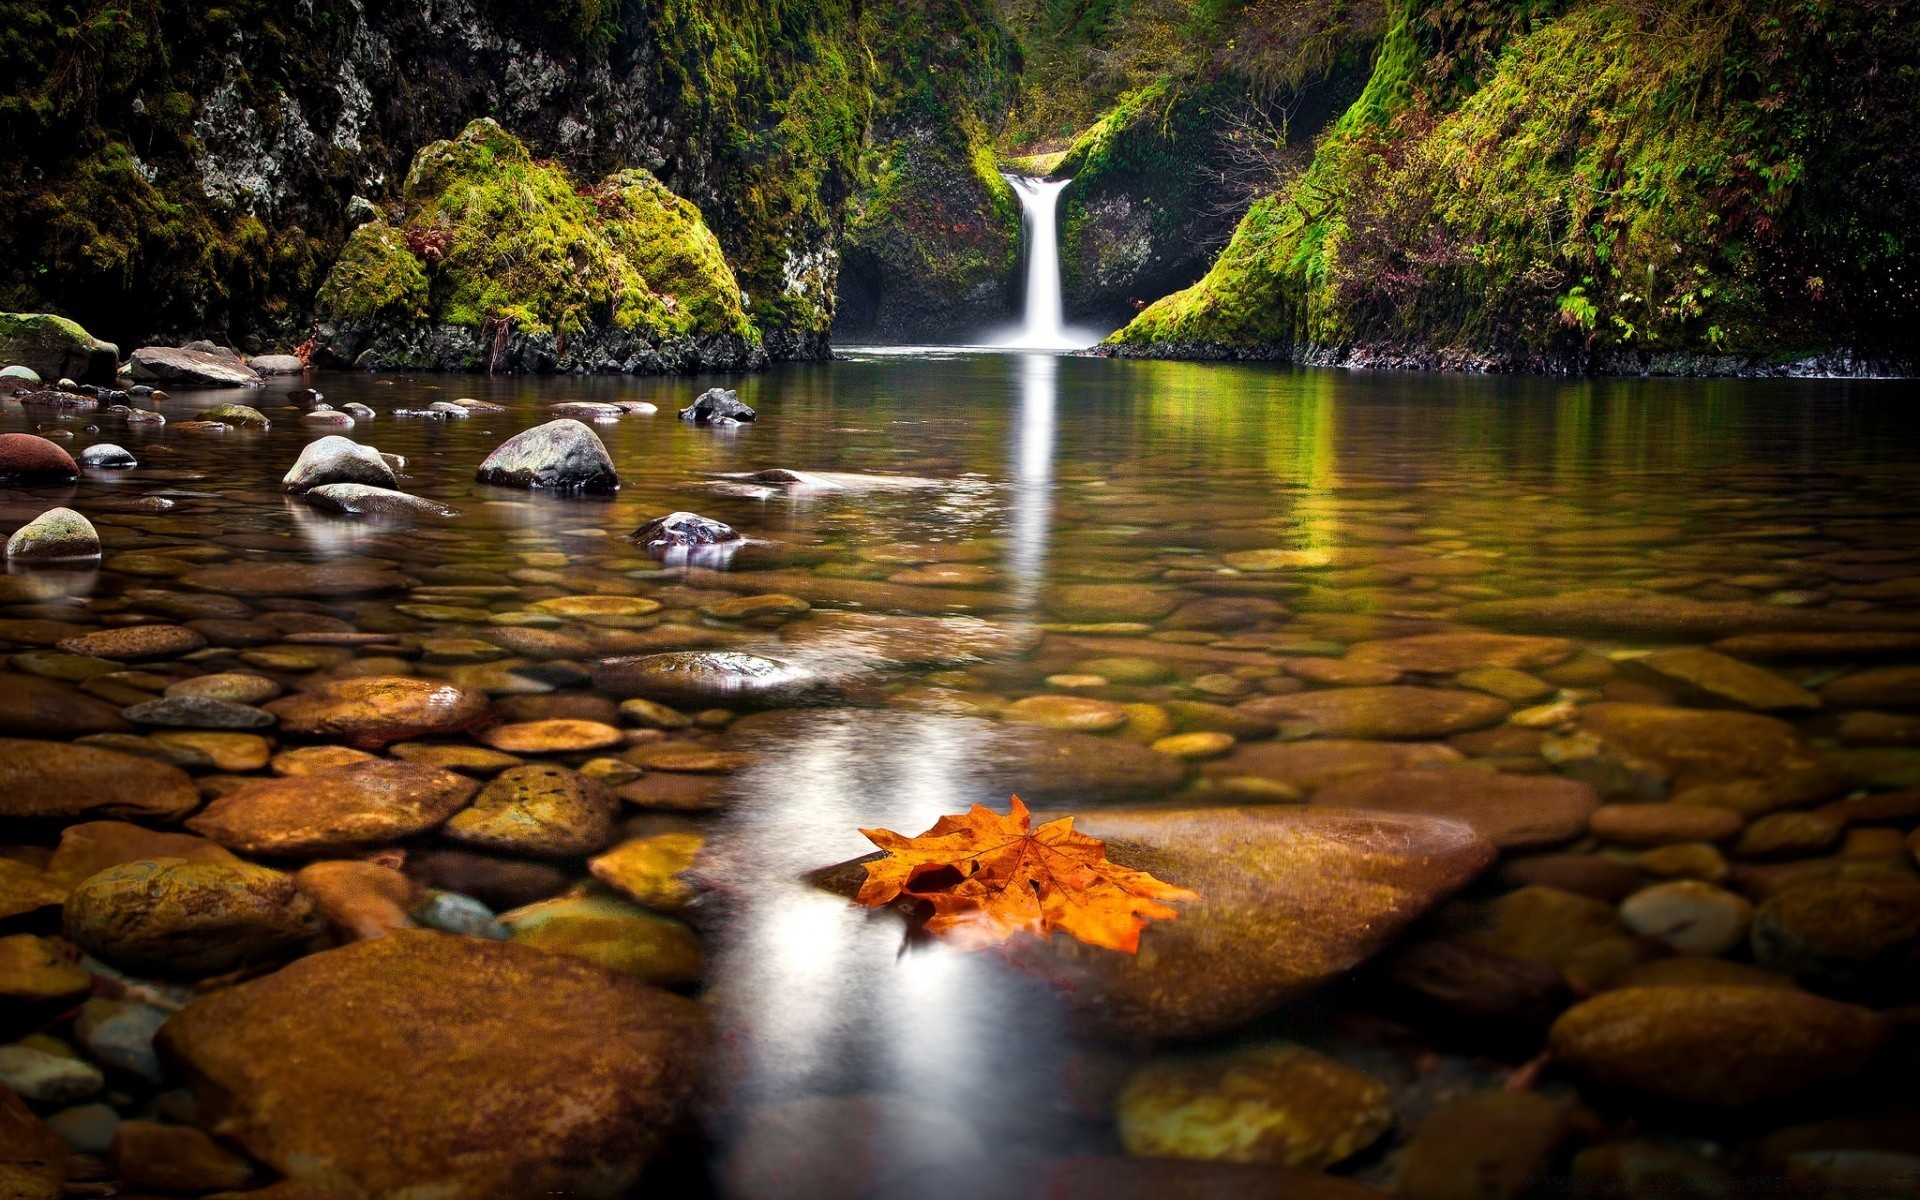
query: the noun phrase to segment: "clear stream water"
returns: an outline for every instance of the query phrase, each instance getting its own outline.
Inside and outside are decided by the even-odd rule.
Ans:
[[[71,432],[70,450],[110,439],[141,460],[130,472],[87,472],[74,487],[0,490],[0,530],[60,503],[92,516],[108,546],[102,569],[67,577],[68,600],[0,606],[0,616],[113,609],[127,589],[171,586],[116,557],[137,550],[211,546],[232,560],[388,559],[407,570],[466,565],[522,593],[485,602],[501,610],[556,590],[521,573],[534,562],[564,589],[629,590],[661,598],[669,621],[701,622],[691,609],[723,594],[651,568],[624,536],[648,518],[684,508],[726,521],[757,542],[732,567],[878,582],[910,569],[915,554],[976,564],[969,608],[1015,622],[1045,621],[1049,590],[1071,583],[1235,579],[1223,555],[1258,547],[1363,551],[1384,563],[1297,574],[1294,628],[1334,642],[1433,623],[1478,600],[1631,585],[1694,598],[1879,611],[1916,603],[1834,565],[1869,560],[1874,581],[1920,576],[1920,394],[1910,382],[1543,380],[1118,361],[1041,354],[846,348],[837,361],[727,380],[315,376],[307,381],[335,405],[360,400],[381,414],[349,435],[407,458],[403,487],[461,509],[460,518],[419,527],[324,515],[279,492],[279,479],[308,440],[288,381],[245,393],[178,392],[157,407],[176,422],[225,399],[261,406],[273,428],[211,437],[0,405],[0,430]],[[919,832],[937,815],[1007,798],[979,783],[967,738],[875,720],[885,689],[857,705],[810,710],[808,732],[726,781],[727,808],[714,816],[636,815],[635,830],[698,827],[728,852],[726,916],[707,929],[707,996],[720,1023],[715,1160],[734,1152],[748,1111],[797,1100],[828,1107],[787,1109],[828,1176],[867,1155],[905,1171],[957,1156],[1115,1151],[1110,1087],[1143,1053],[1085,1037],[1044,991],[987,956],[925,945],[905,952],[898,920],[857,910],[799,876],[868,851],[861,826]],[[1380,1036],[1364,1001],[1339,990],[1237,1035],[1303,1037],[1387,1079],[1409,1123],[1447,1086],[1496,1086],[1519,1062],[1502,1051]],[[549,403],[651,400],[661,411],[596,426],[624,480],[614,499],[565,499],[477,487],[473,469],[505,437],[544,420]],[[912,477],[936,483],[913,490],[796,492],[730,486],[716,476],[776,468]],[[472,636],[475,626],[397,614],[407,594],[328,603],[337,617],[422,636]],[[735,386],[761,419],[735,429],[694,428],[672,414],[713,381]],[[400,419],[393,412],[459,396],[497,402],[510,411],[451,421]],[[1017,664],[960,683],[1011,698],[1050,690]],[[1390,1177],[1392,1137],[1345,1169],[1377,1181]],[[1615,632],[1581,640],[1603,654],[1657,640]],[[580,678],[533,668],[521,684],[584,691]],[[926,615],[952,610],[904,583],[898,607]],[[125,500],[170,497],[167,513],[127,512]],[[743,643],[778,648],[774,630],[746,628]],[[1735,1124],[1725,1146],[1764,1131]],[[1074,653],[1043,649],[1048,670]],[[1820,715],[1795,719],[1824,736]]]

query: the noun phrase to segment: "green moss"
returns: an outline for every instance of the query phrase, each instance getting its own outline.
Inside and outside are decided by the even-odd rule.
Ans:
[[[402,233],[381,220],[360,226],[350,237],[319,293],[318,304],[324,313],[353,322],[425,319],[429,310],[429,280],[421,263],[407,247]]]
[[[489,118],[473,122],[456,138],[430,144],[417,154],[403,189],[404,216],[399,230],[378,222],[357,229],[319,296],[323,313],[349,321],[427,319],[470,328],[505,319],[519,332],[570,335],[601,324],[680,337],[754,333],[718,242],[692,204],[674,195],[645,170],[629,169],[584,189],[559,165],[534,159],[522,142]]]

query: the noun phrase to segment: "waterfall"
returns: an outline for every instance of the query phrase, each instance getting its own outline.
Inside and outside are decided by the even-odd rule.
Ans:
[[[1027,244],[1027,263],[1023,325],[998,343],[1013,348],[1060,350],[1082,348],[1095,340],[1089,335],[1065,327],[1064,320],[1057,229],[1057,207],[1059,195],[1069,181],[1052,181],[1008,174],[1003,176],[1020,197]]]

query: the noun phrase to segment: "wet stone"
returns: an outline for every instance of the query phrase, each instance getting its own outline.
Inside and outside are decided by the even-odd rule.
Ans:
[[[622,744],[624,736],[618,728],[595,721],[568,719],[550,719],[496,726],[482,732],[481,739],[494,749],[515,754],[561,753],[599,749]]]
[[[1568,1105],[1561,1100],[1526,1091],[1478,1092],[1451,1100],[1422,1120],[1401,1158],[1394,1193],[1405,1200],[1516,1200],[1548,1173],[1572,1129]]]
[[[1043,696],[1030,697],[1011,703],[1001,710],[1001,716],[1006,720],[1040,725],[1050,729],[1095,733],[1116,730],[1128,722],[1128,711],[1120,704],[1074,696]]]
[[[254,1181],[255,1169],[250,1162],[217,1144],[197,1128],[131,1119],[118,1124],[110,1148],[110,1155],[124,1184],[173,1192],[202,1192],[217,1189],[243,1188]]]
[[[706,842],[704,835],[690,832],[670,832],[624,841],[589,861],[589,869],[596,879],[645,907],[672,914],[688,908],[700,894],[698,886],[686,877]]]
[[[273,714],[254,706],[201,696],[174,696],[139,703],[124,710],[122,716],[139,725],[208,729],[244,729],[269,727],[276,722]]]
[[[94,1062],[158,1083],[164,1079],[164,1070],[152,1045],[155,1033],[170,1013],[147,1003],[97,997],[85,1001],[74,1023],[75,1038]]]
[[[1567,639],[1474,633],[1444,633],[1362,642],[1351,647],[1347,655],[1352,661],[1390,666],[1400,670],[1431,674],[1452,674],[1475,668],[1491,667],[1518,670],[1553,666],[1571,657],[1578,647]]]
[[[523,759],[493,748],[457,743],[428,744],[424,743],[401,743],[389,747],[388,753],[395,758],[482,777],[492,776],[506,769],[523,765]]]
[[[53,508],[39,515],[12,534],[5,544],[5,557],[9,562],[23,564],[69,562],[96,559],[101,555],[100,538],[92,523],[79,513],[69,508]]]
[[[23,1099],[47,1106],[71,1104],[98,1093],[104,1085],[104,1077],[97,1068],[80,1059],[17,1043],[0,1046],[0,1086],[17,1094]]]
[[[176,818],[199,806],[199,793],[185,773],[164,763],[88,747],[52,742],[0,739],[0,817],[70,819],[85,816],[138,816],[165,820]]]
[[[343,1184],[362,1195],[392,1195],[423,1187],[448,1200],[532,1193],[611,1195],[624,1193],[688,1112],[706,1039],[704,1020],[695,1004],[578,962],[507,943],[406,930],[305,958],[280,972],[199,999],[166,1025],[162,1047],[187,1071],[209,1125],[233,1129],[243,1150],[285,1175],[336,1191]],[[555,1096],[567,1097],[564,1128],[527,1124],[527,1113],[546,1111]],[[405,1071],[368,1071],[367,1064],[406,1063]]]
[[[581,959],[616,973],[664,987],[686,986],[700,979],[704,956],[698,939],[686,925],[614,897],[560,897],[502,914],[501,919],[511,931],[513,943],[552,954]]]
[[[0,481],[24,484],[35,484],[73,481],[78,476],[78,468],[71,456],[55,442],[32,434],[18,433],[0,434]]]
[[[1584,833],[1600,799],[1596,791],[1586,784],[1550,776],[1512,775],[1465,769],[1444,769],[1353,772],[1312,792],[1313,804],[1388,812],[1416,813],[1461,820],[1502,848],[1536,847],[1567,841]]]
[[[175,978],[199,978],[274,959],[306,941],[316,930],[310,903],[297,889],[291,876],[249,863],[160,859],[121,864],[92,876],[76,888],[66,903],[63,928],[68,938],[100,958],[131,971]]]
[[[1244,710],[1279,723],[1282,736],[1407,740],[1441,737],[1493,724],[1506,717],[1511,710],[1505,702],[1477,692],[1399,686],[1340,688],[1252,699],[1241,706]]]
[[[96,632],[60,642],[58,648],[67,653],[120,660],[174,657],[200,649],[207,644],[205,638],[193,630],[181,626],[163,625],[136,625]]]
[[[1024,656],[1039,644],[1039,630],[972,617],[922,617],[853,612],[814,612],[783,627],[780,638],[784,644],[837,654],[870,667],[957,666]]]
[[[280,484],[287,492],[300,493],[325,484],[349,483],[391,489],[397,482],[394,471],[373,447],[360,444],[340,435],[331,435],[306,444]]]
[[[125,821],[93,821],[70,825],[62,831],[60,841],[47,866],[48,873],[70,889],[106,868],[144,859],[173,858],[201,861],[237,861],[223,846],[193,835],[151,829]]]
[[[281,687],[277,682],[264,676],[237,672],[223,672],[192,678],[171,684],[166,688],[165,696],[170,699],[208,699],[243,705],[256,705],[280,695]]]
[[[1745,827],[1745,821],[1738,813],[1716,807],[1667,803],[1663,804],[1607,804],[1594,811],[1588,824],[1592,833],[1603,840],[1630,846],[1659,846],[1679,843],[1722,842],[1732,839]]]
[[[56,942],[30,934],[20,933],[0,937],[0,1001],[19,1006],[49,1005],[73,1002],[88,994],[94,982],[91,974],[74,962],[70,951],[66,951]]]
[[[801,700],[818,685],[808,672],[792,664],[745,653],[726,651],[684,651],[604,661],[593,670],[594,688],[621,698],[638,697],[668,704],[703,707],[717,704],[775,706]]]
[[[451,519],[461,516],[460,511],[446,504],[393,489],[354,483],[328,483],[314,486],[303,492],[306,503],[321,511],[345,515]]]
[[[1553,1025],[1549,1045],[1558,1063],[1592,1083],[1655,1099],[1716,1108],[1737,1108],[1788,1096],[1820,1083],[1860,1072],[1879,1051],[1887,1036],[1886,1024],[1866,1009],[1790,990],[1733,986],[1637,987],[1607,992],[1572,1008]]]
[[[479,482],[498,486],[564,492],[575,491],[597,493],[617,491],[621,481],[603,444],[588,426],[566,417],[529,429],[507,440],[485,458],[475,476]]]
[[[469,808],[454,815],[443,831],[447,839],[480,849],[505,853],[558,857],[586,856],[604,848],[612,838],[616,799],[598,782],[564,767],[544,764],[515,767],[500,774],[482,788]]]
[[[0,733],[53,736],[126,731],[132,727],[120,716],[120,707],[86,694],[62,682],[28,675],[0,674]]]
[[[1920,982],[1920,882],[1835,878],[1789,887],[1763,901],[1755,918],[1752,941],[1756,962],[1826,991],[1849,996],[1911,998]]]
[[[1872,668],[1851,673],[1824,686],[1819,694],[1828,704],[1847,708],[1920,708],[1920,665],[1901,665]]]
[[[466,805],[479,785],[462,776],[423,764],[374,760],[315,774],[254,780],[218,798],[186,823],[192,830],[241,853],[278,857],[311,857],[347,851],[404,838],[435,828]]]
[[[284,733],[342,739],[360,746],[375,746],[416,737],[460,731],[479,720],[489,707],[485,694],[448,683],[401,676],[384,675],[332,681],[310,691],[271,702],[264,707],[279,720]]]
[[[365,751],[343,746],[309,746],[287,750],[273,756],[269,765],[277,776],[303,776],[328,771],[361,762],[373,761],[377,757]]]
[[[1620,906],[1621,920],[1637,934],[1661,941],[1679,953],[1710,956],[1726,954],[1745,942],[1753,916],[1753,907],[1746,899],[1704,881],[1681,880],[1652,885],[1627,898]]]
[[[380,937],[398,929],[414,928],[414,923],[408,912],[416,891],[413,881],[392,867],[371,861],[336,860],[313,863],[301,868],[294,876],[299,889],[310,898],[337,940],[346,941]]]
[[[1144,585],[1120,584],[1079,584],[1060,587],[1048,595],[1047,610],[1058,619],[1071,622],[1152,621],[1170,615],[1185,598],[1172,590]]]
[[[1118,1100],[1118,1131],[1129,1154],[1152,1158],[1185,1158],[1320,1168],[1342,1161],[1378,1140],[1394,1123],[1389,1090],[1383,1083],[1337,1061],[1297,1045],[1278,1043],[1252,1046],[1211,1058],[1161,1061],[1148,1066],[1130,1077]]]
[[[317,564],[277,561],[226,563],[193,569],[181,575],[181,582],[189,587],[236,596],[256,597],[271,596],[332,597],[393,591],[408,585],[407,577],[375,563],[342,560]]]
[[[1759,711],[1821,708],[1820,696],[1776,674],[1725,655],[1698,648],[1661,650],[1633,660],[1631,664],[1660,678],[1692,687],[1718,700]]]

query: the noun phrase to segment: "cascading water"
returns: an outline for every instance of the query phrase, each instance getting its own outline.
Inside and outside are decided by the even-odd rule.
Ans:
[[[1011,348],[1056,350],[1084,348],[1094,340],[1090,335],[1065,327],[1056,219],[1059,194],[1069,182],[1003,175],[1020,197],[1027,244],[1027,265],[1023,326],[998,344]]]

